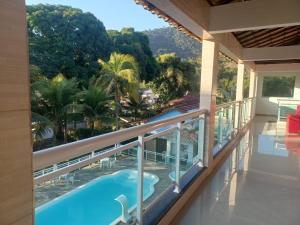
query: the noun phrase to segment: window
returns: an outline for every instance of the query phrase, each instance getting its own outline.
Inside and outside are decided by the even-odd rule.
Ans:
[[[295,80],[295,76],[267,76],[269,77],[264,77],[263,82],[262,96],[265,97],[293,97],[294,91]]]

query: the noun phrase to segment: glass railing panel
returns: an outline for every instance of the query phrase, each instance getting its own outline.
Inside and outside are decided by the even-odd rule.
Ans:
[[[215,117],[214,137],[214,141],[213,154],[214,156],[218,154],[218,153],[221,149],[221,145],[223,140],[223,133],[222,135],[223,129],[223,113],[222,109],[218,109],[216,112]]]
[[[234,105],[231,105],[223,109],[223,133],[222,131],[223,137],[223,141],[224,139],[227,143],[231,139],[234,132]]]
[[[165,204],[165,202],[160,200],[164,199],[165,192],[169,190],[173,193],[175,180],[176,154],[176,147],[177,139],[176,135],[177,131],[174,127],[170,127],[170,131],[165,130],[159,131],[164,133],[163,135],[156,137],[148,141],[147,138],[151,138],[151,135],[145,138],[144,147],[144,168],[145,172],[157,176],[158,180],[153,190],[153,194],[144,202],[143,207],[146,211],[150,207],[158,202],[161,202],[158,204]],[[156,135],[156,132],[152,134]]]
[[[125,223],[138,223],[143,219],[148,219],[153,212],[157,214],[159,209],[164,211],[180,195],[178,195],[204,167],[205,151],[205,134],[209,130],[204,113],[193,112],[182,117],[170,119],[140,126],[97,137],[92,139],[66,145],[56,149],[49,149],[36,155],[36,159],[42,159],[40,164],[35,165],[36,168],[46,167],[34,173],[36,183],[35,187],[36,203],[36,225],[45,225],[45,218],[53,220],[51,224],[56,224],[56,219],[67,225],[92,224],[95,218],[101,224],[115,224],[121,221]],[[231,103],[218,108],[215,119],[215,141],[217,149],[217,154],[232,139],[235,129],[236,103]],[[231,160],[226,167],[230,169],[224,171],[223,179],[228,180],[233,166]],[[62,162],[58,160],[61,155],[68,159],[79,153],[84,155]],[[100,146],[109,146],[104,149],[88,152]],[[144,174],[144,180],[142,181],[140,174]],[[58,151],[59,158],[54,151]],[[143,189],[143,195],[139,194]],[[81,218],[88,220],[83,222]],[[51,216],[52,212],[56,216]]]
[[[218,154],[225,145],[232,139],[233,135],[235,132],[235,128],[236,108],[236,104],[234,103],[229,103],[217,109],[215,117],[215,139],[214,143],[215,143],[213,150],[213,154],[214,156]]]
[[[190,120],[182,124],[181,128],[180,149],[180,176],[183,176],[187,171],[188,173],[189,169],[195,165],[198,165],[199,167],[203,167],[204,151],[203,153],[204,145],[203,147],[204,141],[204,118],[199,118],[191,120]]]
[[[253,100],[254,102],[253,98],[246,98],[248,99],[244,99],[241,103],[241,127],[242,127],[248,123],[250,121],[251,117],[251,110],[253,106],[252,107],[253,103]]]
[[[278,121],[282,121],[286,120],[288,114],[294,114],[296,113],[297,105],[300,105],[300,100],[294,99],[278,99]]]

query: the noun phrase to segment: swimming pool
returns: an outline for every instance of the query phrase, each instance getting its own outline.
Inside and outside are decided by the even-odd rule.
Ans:
[[[120,170],[113,174],[100,177],[82,186],[39,207],[35,211],[35,217],[36,225],[108,225],[117,221],[121,214],[121,205],[116,201],[114,199],[122,194],[126,196],[128,200],[128,205],[132,210],[136,205],[136,196],[137,170]],[[154,186],[159,180],[158,176],[148,173],[144,173],[144,200],[150,197],[154,191]]]

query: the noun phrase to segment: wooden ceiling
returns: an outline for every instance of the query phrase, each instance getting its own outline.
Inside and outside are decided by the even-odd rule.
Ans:
[[[207,1],[211,6],[215,6],[231,3],[237,2],[241,2],[244,0],[207,0]],[[250,0],[245,0],[248,1]]]
[[[290,59],[288,60],[271,60],[259,61],[255,61],[256,64],[285,64],[289,63],[287,64],[292,63],[300,63],[300,59]]]
[[[243,47],[248,48],[272,47],[284,46],[300,45],[300,26],[291,26],[289,27],[281,27],[269,29],[263,29],[250,31],[234,32],[234,35]],[[244,0],[206,0],[211,6],[215,6],[227,4],[237,2],[241,2]]]
[[[268,29],[265,29],[250,31],[235,32],[233,33],[237,39],[243,47],[248,48],[270,47],[287,46],[296,45],[300,44],[300,26],[291,26],[289,27],[284,27]]]
[[[244,48],[251,48],[272,47],[285,46],[300,45],[300,26],[281,27],[268,29],[252,30],[247,31],[233,32],[233,34],[239,42]],[[146,0],[134,0],[139,4],[143,5],[145,9],[146,9],[157,15],[162,18],[173,26],[185,33],[197,39],[200,39],[183,26],[150,3]],[[205,0],[212,6],[216,6],[238,2],[249,1],[252,0]]]

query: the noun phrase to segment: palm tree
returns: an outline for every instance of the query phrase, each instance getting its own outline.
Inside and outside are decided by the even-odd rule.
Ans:
[[[177,57],[175,53],[170,53],[168,54],[163,54],[158,56],[157,61],[160,67],[160,76],[156,77],[153,82],[149,82],[149,86],[152,90],[160,96],[159,101],[164,104],[168,103],[169,101],[178,97],[182,97],[190,89],[186,77],[191,76],[192,72],[191,65],[190,63],[184,62],[178,57]]]
[[[134,121],[135,122],[137,121],[137,117],[140,117],[147,109],[148,108],[146,103],[144,99],[139,95],[138,98],[134,98],[131,96],[130,95],[127,102],[127,106],[126,108],[131,111],[132,115],[133,115]]]
[[[82,101],[83,111],[84,115],[88,118],[88,125],[92,130],[92,134],[94,134],[95,126],[96,123],[99,122],[107,121],[110,117],[110,108],[111,98],[103,88],[95,85],[94,84],[90,84],[88,88],[82,91],[79,96],[81,103]]]
[[[137,98],[138,94],[139,81],[139,77],[138,66],[135,58],[130,55],[117,53],[115,52],[110,55],[110,58],[108,62],[106,62],[100,59],[98,61],[102,68],[101,71],[102,72],[101,77],[97,80],[97,84],[105,85],[108,92],[113,92],[114,96],[115,109],[116,129],[119,130],[119,119],[121,107],[121,97],[130,94],[133,98]]]
[[[159,56],[157,60],[158,60],[162,72],[162,76],[168,84],[173,97],[177,97],[183,94],[184,88],[187,84],[187,81],[184,74],[184,64],[179,57],[177,57],[175,53],[171,53],[169,54],[164,54]]]
[[[53,132],[53,123],[47,118],[37,113],[32,112],[31,114],[32,116],[32,133],[33,143],[35,143],[39,141],[42,141],[44,137]]]
[[[76,95],[78,92],[78,82],[74,79],[65,80],[64,75],[60,74],[55,77],[51,79],[47,79],[47,78],[37,81],[32,84],[32,111],[44,116],[54,123],[54,132],[57,139],[63,139],[65,144],[67,141],[67,127],[68,111],[70,111],[70,107],[74,108],[74,103],[76,99]]]

